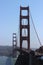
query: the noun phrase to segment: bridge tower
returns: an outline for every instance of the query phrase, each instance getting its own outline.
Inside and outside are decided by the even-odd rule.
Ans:
[[[17,46],[17,42],[16,33],[13,33],[13,47],[16,47]]]
[[[16,33],[13,33],[13,40],[12,38],[13,42],[12,40],[13,47],[13,58],[14,56],[14,52],[16,57],[16,51],[14,51],[14,50],[17,46],[17,42]]]
[[[29,7],[20,7],[20,49],[22,49],[22,45],[23,43],[21,42],[26,41],[27,41],[27,48],[29,51],[30,47],[30,30],[29,17]],[[27,29],[27,36],[22,36],[22,32],[24,31],[21,30],[25,29],[23,30]],[[27,22],[27,26],[26,24],[22,25],[22,20],[25,19],[26,19],[28,23]],[[22,14],[22,11],[25,11],[23,12],[27,11],[27,14],[25,15]],[[25,21],[24,20],[24,22],[25,22]],[[25,44],[25,43],[24,42],[24,44]]]

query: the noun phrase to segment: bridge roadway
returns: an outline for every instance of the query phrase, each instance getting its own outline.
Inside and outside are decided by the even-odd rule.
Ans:
[[[0,56],[5,56],[10,57],[8,56],[13,56],[13,47],[11,46],[0,46]],[[23,49],[18,48],[20,47],[14,47],[14,57],[15,57],[17,53],[16,52],[18,51],[23,53],[26,54],[27,53],[28,55],[30,51],[27,50],[23,48]]]
[[[11,46],[0,46],[0,56],[5,56],[10,57],[8,56],[13,56],[13,47]],[[14,47],[14,58],[17,54],[17,50],[18,51],[22,53],[27,54],[31,53],[31,51],[32,51],[32,54],[34,52],[36,56],[43,56],[43,53],[40,53],[35,51],[30,50],[29,52],[26,48],[25,50],[25,48],[21,49],[18,47]]]

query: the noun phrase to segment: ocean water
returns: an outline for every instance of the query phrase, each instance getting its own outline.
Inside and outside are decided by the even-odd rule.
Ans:
[[[0,56],[0,65],[14,65],[16,60],[15,58],[10,57]]]

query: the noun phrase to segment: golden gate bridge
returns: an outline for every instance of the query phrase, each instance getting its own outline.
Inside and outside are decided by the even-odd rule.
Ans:
[[[1,55],[10,56],[14,57],[14,54],[16,54],[17,50],[20,54],[18,57],[17,61],[15,65],[17,65],[18,63],[22,63],[22,65],[23,65],[23,62],[25,65],[28,65],[28,60],[29,60],[29,63],[31,60],[29,60],[31,58],[31,55],[33,57],[35,56],[35,57],[40,57],[40,56],[43,56],[43,47],[40,40],[38,34],[37,33],[32,16],[31,15],[29,7],[22,7],[20,6],[20,25],[19,25],[19,29],[20,31],[19,31],[20,40],[19,43],[20,43],[20,47],[17,46],[18,42],[17,42],[17,36],[16,33],[13,33],[13,39],[12,39],[12,50],[11,53],[9,52],[9,54],[3,52],[3,54]],[[40,48],[35,50],[35,51],[30,48],[30,16],[32,21],[32,24],[33,24],[34,30],[35,32],[39,43],[40,45]],[[27,41],[27,48],[24,48],[22,47],[23,41]],[[22,12],[24,10],[24,12],[27,11],[27,15],[24,16],[24,15],[22,15]],[[24,24],[22,25],[22,21],[24,19],[24,22],[23,23],[25,22],[25,19],[27,20],[27,24]],[[24,59],[26,59],[25,61]],[[24,63],[26,61],[26,63]],[[30,63],[30,65],[32,64]],[[23,32],[24,32],[24,35]],[[25,45],[25,43],[24,44]],[[26,32],[27,31],[27,32]],[[18,37],[19,38],[19,37]],[[37,43],[36,43],[37,44]],[[16,52],[15,51],[16,51]],[[22,59],[21,58],[22,58]],[[34,58],[35,59],[35,58]],[[21,59],[21,60],[20,59]],[[21,65],[21,64],[20,65]]]

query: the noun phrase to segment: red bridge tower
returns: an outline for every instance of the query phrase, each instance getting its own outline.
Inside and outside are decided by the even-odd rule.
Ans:
[[[28,48],[27,48],[29,51],[30,47],[30,30],[29,17],[29,7],[20,7],[20,49],[22,49],[22,43],[23,41],[27,41],[27,44]],[[27,29],[27,36],[22,36],[22,32],[24,31],[21,30],[25,29],[23,30]],[[26,25],[22,25],[22,20],[25,19],[26,19],[28,23],[26,24],[28,25],[24,24]],[[27,15],[22,15],[22,11],[25,11],[23,12],[27,11]],[[24,20],[24,22],[25,22],[25,21]],[[24,44],[25,44],[25,43],[24,42]]]

